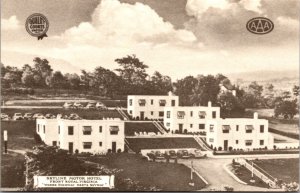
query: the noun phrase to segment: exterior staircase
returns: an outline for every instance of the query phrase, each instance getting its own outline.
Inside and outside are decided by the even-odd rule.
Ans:
[[[211,149],[203,138],[196,136],[194,136],[194,138],[199,145],[204,149],[208,151],[212,151],[212,149]]]
[[[125,113],[121,107],[117,107],[117,110],[119,113],[124,119],[125,120],[130,120],[129,116]]]
[[[125,146],[128,150],[128,153],[136,153],[129,147],[129,143],[125,137],[124,142],[125,140]]]
[[[159,122],[155,120],[152,122],[156,127],[157,129],[158,127],[158,129],[161,133],[162,134],[166,133],[166,130],[163,125]]]

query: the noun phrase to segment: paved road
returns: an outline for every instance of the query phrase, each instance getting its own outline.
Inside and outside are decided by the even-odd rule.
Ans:
[[[215,190],[221,189],[223,185],[228,185],[234,187],[234,191],[278,191],[278,189],[270,189],[258,187],[247,185],[242,184],[238,182],[234,179],[226,172],[224,168],[223,169],[224,164],[228,164],[231,163],[232,159],[220,159],[208,158],[206,159],[195,160],[194,159],[193,164],[194,169],[198,172],[207,180],[209,184],[203,191],[208,190],[212,188],[217,189]],[[191,160],[179,160],[178,162],[186,165],[190,167],[191,165]]]

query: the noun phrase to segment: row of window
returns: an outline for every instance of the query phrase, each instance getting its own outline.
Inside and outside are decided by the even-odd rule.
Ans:
[[[83,135],[91,135],[92,131],[92,127],[90,126],[83,126]],[[117,126],[112,126],[110,130],[110,134],[113,135],[117,135],[119,130]],[[74,126],[68,126],[68,135],[74,135]],[[99,126],[99,133],[102,133],[102,126]],[[60,134],[60,126],[58,126],[58,134]]]
[[[253,142],[253,140],[245,140],[245,146],[252,146]],[[259,145],[264,145],[264,140],[259,140]],[[215,139],[211,138],[210,137],[209,142],[213,143],[215,141],[213,140]],[[235,144],[239,144],[239,140],[235,140]]]
[[[38,127],[37,130],[38,134],[40,131],[40,125],[39,123],[37,126]],[[43,126],[43,133],[45,133],[45,125],[42,125],[41,126]]]
[[[91,149],[92,145],[92,142],[83,142],[83,149]],[[53,141],[52,144],[53,146],[57,146],[57,141]],[[99,142],[99,146],[102,147],[102,142]],[[58,142],[58,145],[60,145],[60,142]],[[69,143],[74,144],[72,142]]]
[[[245,125],[245,132],[248,133],[252,133],[252,132],[254,129],[253,125]],[[222,132],[225,133],[229,133],[229,132],[231,129],[230,125],[223,125],[222,128]],[[264,133],[264,125],[260,125],[260,133]],[[210,125],[210,132],[214,132],[214,125]],[[239,125],[236,125],[236,131],[239,131]]]
[[[183,111],[178,111],[177,114],[177,118],[180,119],[184,119],[185,115],[185,112]],[[201,119],[205,119],[206,117],[206,112],[204,111],[199,111],[198,116]],[[215,118],[217,117],[217,113],[216,111],[212,111],[212,118],[216,119]],[[167,111],[167,118],[171,118],[171,112],[169,111]],[[190,111],[190,117],[193,117],[193,111]]]
[[[140,106],[145,106],[146,104],[146,100],[144,99],[139,99],[138,103],[139,103]],[[159,106],[166,106],[167,101],[163,99],[159,100]],[[175,106],[176,105],[176,101],[175,100],[171,100],[171,106]],[[132,106],[133,104],[133,99],[129,99],[129,106]],[[154,105],[154,101],[152,98],[150,101],[151,106],[152,105]]]

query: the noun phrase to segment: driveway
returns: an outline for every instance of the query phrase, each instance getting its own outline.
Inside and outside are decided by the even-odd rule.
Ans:
[[[229,175],[223,168],[224,164],[228,164],[232,162],[232,159],[222,159],[206,158],[208,159],[203,159],[193,160],[193,165],[194,169],[206,179],[209,184],[205,189],[201,189],[204,191],[210,190],[211,188],[218,189],[216,190],[221,189],[223,185],[228,185],[233,187],[235,192],[236,191],[276,191],[276,189],[270,189],[258,187],[247,185],[242,184],[238,182]],[[182,160],[178,160],[178,163],[182,163],[190,167],[191,165],[191,160],[184,160],[180,159]]]

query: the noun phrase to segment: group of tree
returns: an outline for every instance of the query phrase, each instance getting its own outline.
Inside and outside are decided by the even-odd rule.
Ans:
[[[80,74],[73,73],[73,74],[68,73],[64,74],[59,71],[53,71],[47,59],[34,58],[32,66],[25,64],[21,69],[9,66],[1,65],[1,72],[2,88],[9,88],[22,87],[35,89],[38,88],[77,90],[81,93],[92,93],[99,96],[104,96],[112,98],[126,96],[131,94],[140,95],[166,95],[169,91],[173,91],[180,98],[180,105],[188,106],[197,105],[206,106],[209,101],[215,106],[221,106],[221,115],[226,116],[242,116],[246,108],[276,108],[276,112],[284,111],[285,107],[292,101],[293,105],[297,103],[297,100],[291,101],[291,92],[286,92],[279,96],[274,96],[274,86],[271,84],[267,85],[264,90],[263,86],[255,82],[250,83],[247,88],[241,88],[232,84],[228,78],[222,74],[210,75],[187,76],[172,83],[171,78],[156,71],[151,76],[147,72],[148,66],[141,61],[134,55],[129,55],[125,57],[114,60],[119,66],[119,68],[112,70],[104,68],[100,66],[95,68],[92,72],[82,70]],[[299,95],[299,86],[295,86],[293,90],[293,96]],[[221,89],[222,85],[226,87],[229,86],[228,92]],[[263,95],[263,91],[268,94]]]

